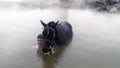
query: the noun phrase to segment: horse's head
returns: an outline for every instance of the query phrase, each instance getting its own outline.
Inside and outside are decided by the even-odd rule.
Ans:
[[[44,27],[43,31],[41,36],[38,36],[38,41],[39,43],[38,44],[42,42],[41,46],[42,45],[41,49],[42,48],[43,53],[52,53],[53,55],[53,50],[54,50],[53,46],[55,45],[54,39],[56,34],[55,31],[56,31],[55,28],[57,24],[59,21],[56,22],[56,23],[53,21],[52,21],[47,24],[42,21],[41,22],[41,23]],[[41,39],[41,37],[42,37],[42,38]]]
[[[56,33],[55,31],[57,30],[55,28],[59,21],[56,22],[56,23],[53,21],[52,21],[47,24],[42,21],[41,22],[41,23],[44,27],[42,34],[43,34],[44,38],[49,40],[52,41],[54,40]]]

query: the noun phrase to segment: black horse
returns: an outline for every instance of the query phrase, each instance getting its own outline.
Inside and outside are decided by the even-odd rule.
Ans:
[[[43,53],[48,53],[49,51],[51,54],[55,45],[63,45],[69,43],[72,39],[73,35],[72,26],[67,22],[60,22],[60,24],[58,20],[57,22],[52,21],[47,24],[42,21],[40,21],[43,26],[44,26],[44,30],[43,30],[42,34],[38,35],[37,39],[38,41],[38,43],[42,49]],[[41,43],[42,41],[42,45]]]

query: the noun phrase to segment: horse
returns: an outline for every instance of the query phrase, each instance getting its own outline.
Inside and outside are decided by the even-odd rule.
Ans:
[[[51,21],[47,24],[40,20],[40,21],[44,28],[41,35],[40,33],[37,38],[39,46],[39,48],[42,48],[42,52],[45,53],[49,54],[47,53],[51,54],[54,53],[54,49],[55,51],[54,46],[58,45],[62,45],[61,46],[68,43],[72,40],[73,34],[72,28],[71,24],[70,24],[67,22],[62,22],[56,21],[58,22]],[[42,41],[42,45],[41,43]]]

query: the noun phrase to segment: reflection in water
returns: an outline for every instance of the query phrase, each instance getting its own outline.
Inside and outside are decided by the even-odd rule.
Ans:
[[[57,52],[53,55],[44,55],[42,54],[40,49],[39,48],[37,52],[38,56],[38,57],[42,58],[43,62],[43,68],[55,68],[55,67],[59,60],[62,56],[67,46],[67,45],[63,46],[57,46],[56,48]]]

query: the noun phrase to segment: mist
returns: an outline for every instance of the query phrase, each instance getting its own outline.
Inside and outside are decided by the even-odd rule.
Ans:
[[[107,10],[97,11],[100,7],[99,5],[96,9],[96,7],[92,7],[90,6],[97,2],[91,0],[40,0],[0,0],[0,54],[0,68],[119,68],[120,66],[120,58],[119,60],[120,54],[120,45],[119,47],[120,41],[120,30],[119,32],[120,26],[120,16],[119,11],[115,12],[111,12]],[[43,55],[38,53],[37,35],[42,33],[43,27],[40,22],[40,20],[45,21],[43,22],[47,23],[51,21],[67,21],[72,25],[73,31],[73,38],[71,42],[68,46],[64,47],[58,47],[58,52],[54,55]],[[113,5],[111,6],[109,7],[113,7]],[[119,4],[118,2],[117,5]],[[109,6],[108,4],[107,7]]]

